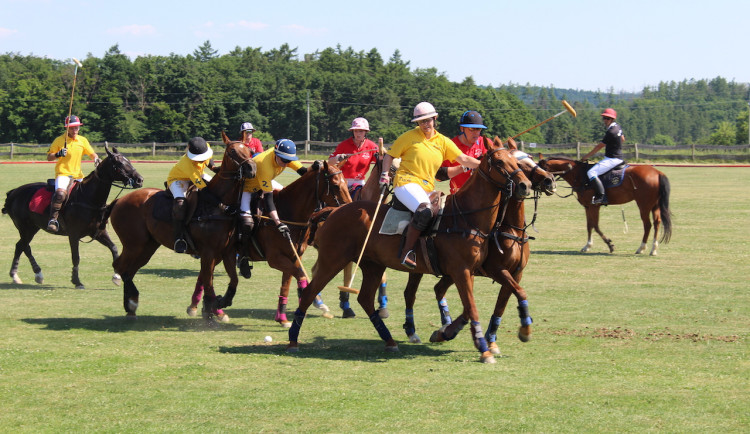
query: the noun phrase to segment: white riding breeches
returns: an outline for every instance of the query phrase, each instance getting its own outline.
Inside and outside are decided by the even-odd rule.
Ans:
[[[605,173],[623,162],[623,159],[605,157],[604,159],[595,164],[592,168],[587,171],[587,176],[589,180]]]
[[[185,198],[185,194],[191,184],[190,180],[175,180],[169,185],[169,189],[171,192],[174,198]]]
[[[57,190],[61,189],[63,190],[67,190],[70,184],[73,180],[71,176],[62,175],[55,177],[55,189]],[[81,179],[76,179],[76,181],[81,181]]]
[[[430,204],[429,194],[421,187],[418,184],[410,183],[393,189],[394,194],[401,203],[412,212],[415,212],[419,205],[423,203]]]

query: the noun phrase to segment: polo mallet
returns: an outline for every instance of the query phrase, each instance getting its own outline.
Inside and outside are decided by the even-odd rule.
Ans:
[[[70,117],[72,113],[72,108],[77,78],[77,74],[78,68],[84,66],[76,58],[72,58],[75,64],[74,75],[74,79],[72,87],[71,96],[69,105],[69,109],[66,121],[69,121]],[[67,148],[67,131],[69,127],[66,126],[66,130],[64,147]]]
[[[566,109],[545,120],[517,134],[510,138],[514,139],[550,121],[551,120],[560,116],[567,112],[569,112],[574,118],[578,116],[574,108],[568,103],[564,100],[562,100],[562,103],[565,108]]]
[[[297,252],[297,250],[293,243],[291,239],[288,239],[288,240],[293,251],[296,259],[299,263],[305,277],[305,279],[309,282],[310,280],[306,271],[303,265],[300,257]]]
[[[376,218],[387,187],[384,187],[381,191],[373,216],[372,221],[370,225],[362,248],[357,261],[354,269],[347,285],[345,286],[339,286],[338,289],[343,292],[346,292],[356,294],[360,294],[358,289],[351,288],[354,278],[360,262],[363,255],[372,230],[375,224]]]

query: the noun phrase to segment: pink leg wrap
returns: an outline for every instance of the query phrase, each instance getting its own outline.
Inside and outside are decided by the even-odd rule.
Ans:
[[[284,322],[288,321],[286,314],[286,307],[288,300],[288,298],[284,296],[279,296],[279,300],[277,309],[275,317],[275,321],[280,322]]]
[[[197,305],[201,300],[203,294],[204,288],[202,284],[201,285],[199,280],[196,284],[194,292],[192,296],[191,300],[194,305]]]
[[[303,278],[301,279],[300,279],[298,283],[298,287],[304,290],[308,285],[307,279]]]

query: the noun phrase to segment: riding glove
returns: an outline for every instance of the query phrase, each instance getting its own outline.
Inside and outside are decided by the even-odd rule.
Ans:
[[[59,158],[67,155],[67,148],[61,148],[56,154],[55,152],[55,157]]]
[[[387,188],[390,183],[390,174],[386,171],[385,171],[381,173],[379,181],[379,186],[382,188]]]
[[[287,225],[282,222],[277,225],[277,228],[284,238],[285,238],[290,241],[291,241],[290,229],[289,229]]]

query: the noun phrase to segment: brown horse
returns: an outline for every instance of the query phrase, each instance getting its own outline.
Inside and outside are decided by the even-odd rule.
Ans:
[[[499,209],[503,208],[502,202],[514,194],[519,198],[527,196],[530,191],[530,183],[507,150],[496,150],[483,158],[473,177],[456,194],[448,196],[444,212],[434,238],[438,266],[455,281],[465,310],[453,324],[443,331],[437,332],[437,340],[452,340],[460,330],[471,321],[472,338],[483,362],[492,363],[494,359],[482,334],[473,294],[473,270],[483,262],[487,248],[486,241]],[[374,298],[383,273],[386,268],[409,271],[401,262],[398,253],[401,240],[400,235],[382,235],[378,233],[389,206],[384,204],[377,216],[373,216],[377,203],[370,201],[359,201],[343,206],[331,213],[315,235],[314,242],[318,250],[317,268],[310,285],[304,290],[289,333],[288,351],[298,351],[298,335],[307,310],[317,293],[344,267],[358,258],[373,218],[374,225],[360,262],[362,273],[362,285],[358,298],[359,303],[386,344],[386,351],[398,351],[398,346],[374,307]],[[414,271],[422,274],[431,272],[431,264],[422,259]],[[416,247],[418,257],[424,258],[423,248]]]
[[[336,207],[344,203],[350,203],[351,199],[347,187],[346,181],[338,167],[325,162],[315,161],[306,173],[282,189],[274,192],[274,201],[280,219],[289,226],[293,242],[285,239],[267,215],[261,216],[253,235],[250,250],[240,254],[248,257],[253,261],[267,261],[269,266],[283,272],[275,321],[288,328],[291,324],[286,317],[286,308],[292,277],[296,278],[300,290],[307,286],[307,277],[301,263],[296,260],[302,255],[307,247],[308,221],[312,213],[327,205]],[[226,293],[219,301],[219,307],[231,306],[237,287],[230,286]],[[195,309],[200,299],[200,288],[197,286],[188,310]]]
[[[640,165],[628,166],[625,170],[620,185],[607,188],[606,193],[610,205],[617,204],[622,204],[635,200],[638,206],[643,224],[644,232],[641,245],[635,253],[640,255],[646,248],[649,235],[652,226],[648,213],[652,213],[654,233],[652,248],[650,254],[656,256],[659,244],[658,235],[660,224],[665,225],[660,242],[666,243],[670,240],[672,231],[671,214],[669,207],[670,184],[666,175],[652,166]],[[579,203],[585,208],[587,224],[588,241],[581,251],[586,252],[590,250],[593,244],[592,229],[596,231],[608,246],[611,254],[615,249],[612,240],[606,237],[599,228],[599,217],[600,205],[592,205],[593,190],[587,186],[586,172],[592,166],[588,163],[565,158],[549,158],[540,160],[539,165],[546,170],[562,178],[570,185],[577,196]]]
[[[501,286],[485,337],[489,344],[490,351],[494,354],[500,354],[496,341],[498,328],[511,294],[517,298],[521,326],[517,335],[521,341],[526,342],[530,339],[532,322],[528,312],[527,294],[519,284],[530,254],[527,229],[533,222],[526,224],[524,201],[512,197],[506,209],[498,215],[496,223],[490,235],[492,242],[489,243],[487,256],[482,265],[476,270],[475,274],[487,277],[499,282]],[[519,166],[531,181],[536,205],[541,193],[551,195],[555,192],[556,184],[553,176],[539,167],[528,154],[516,149],[512,142],[509,147]],[[421,343],[421,341],[415,330],[415,324],[413,318],[413,308],[417,289],[422,275],[411,273],[404,293],[406,304],[406,319],[403,327],[411,343]],[[443,275],[434,288],[443,326],[445,327],[452,322],[447,303],[444,299],[446,292],[453,282],[450,276]],[[495,146],[503,144],[496,141]]]
[[[220,169],[204,189],[198,191],[196,209],[187,226],[187,231],[192,241],[189,245],[187,253],[200,256],[201,264],[198,285],[202,285],[206,292],[202,314],[208,319],[221,314],[213,286],[213,274],[215,266],[221,261],[230,279],[229,290],[234,290],[237,286],[235,234],[236,220],[234,216],[227,215],[225,210],[238,209],[244,179],[254,177],[256,173],[256,166],[251,157],[251,151],[239,142],[231,142],[222,131],[223,140],[227,145]],[[162,221],[154,217],[155,208],[171,208],[171,196],[161,189],[149,188],[135,191],[113,202],[109,207],[110,212],[109,219],[123,246],[122,255],[113,262],[114,269],[122,276],[124,283],[124,307],[128,317],[135,318],[139,295],[133,279],[138,270],[146,264],[161,245],[173,249],[174,241],[171,221]]]
[[[143,179],[126,157],[113,148],[111,152],[105,143],[107,156],[90,174],[79,183],[75,183],[68,199],[60,214],[61,229],[53,235],[68,235],[73,265],[72,274],[72,282],[77,289],[86,289],[79,277],[79,242],[81,238],[89,236],[110,249],[114,261],[118,256],[117,248],[110,238],[103,222],[104,210],[112,185],[122,188],[141,188]],[[9,214],[19,232],[21,238],[16,244],[10,275],[15,284],[23,283],[18,275],[20,255],[24,253],[30,261],[37,283],[43,283],[43,273],[31,252],[30,243],[40,228],[46,230],[49,213],[49,207],[41,214],[29,211],[29,203],[33,195],[40,189],[45,187],[46,183],[34,183],[21,186],[8,192],[2,214]],[[120,276],[116,272],[112,279],[115,284],[120,284]],[[114,183],[123,183],[121,187]]]

